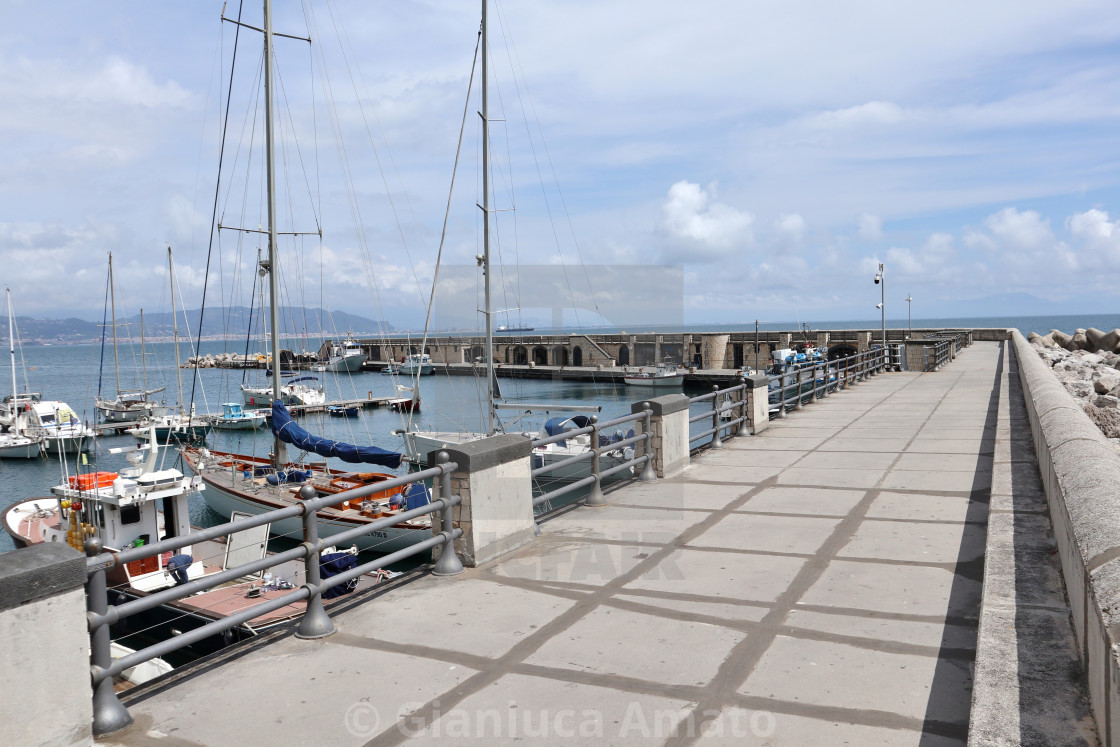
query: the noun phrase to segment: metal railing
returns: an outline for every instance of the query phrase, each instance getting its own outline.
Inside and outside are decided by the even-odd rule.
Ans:
[[[531,469],[531,476],[534,482],[565,467],[590,461],[590,471],[589,475],[540,494],[532,499],[532,505],[536,507],[556,498],[586,487],[591,488],[586,500],[587,505],[604,505],[606,502],[602,492],[602,480],[640,465],[645,465],[637,477],[641,481],[652,481],[657,479],[653,468],[652,431],[652,410],[648,402],[643,402],[641,411],[600,423],[595,415],[590,416],[590,425],[541,438],[532,441],[534,459],[539,456],[536,450],[541,447],[571,439],[585,434],[589,436],[589,450]],[[642,432],[622,439],[600,443],[600,434],[603,430],[638,421],[642,422]],[[643,444],[643,454],[634,456],[604,470],[600,466],[602,455],[634,445]]]
[[[924,366],[924,371],[934,371],[939,370],[941,366],[949,362],[953,354],[958,351],[957,343],[958,338],[941,339],[933,344],[923,346]]]
[[[746,398],[747,384],[741,383],[725,389],[713,385],[713,391],[690,399],[690,405],[712,400],[711,412],[702,412],[689,417],[689,424],[711,419],[712,428],[693,434],[690,428],[689,443],[711,436],[711,440],[705,447],[713,449],[722,448],[724,438],[731,438],[741,433],[747,421],[747,402]],[[727,431],[727,436],[721,436],[722,431]],[[734,415],[737,409],[739,414]]]
[[[771,402],[769,408],[771,419],[785,417],[788,411],[800,409],[802,405],[827,397],[832,392],[838,391],[874,375],[888,366],[888,351],[880,346],[847,357],[802,366],[792,371],[768,377],[771,383],[777,382],[777,386],[768,388],[769,395],[777,394],[776,401]]]
[[[114,692],[113,678],[130,668],[244,624],[264,614],[306,599],[306,607],[294,635],[312,640],[334,633],[334,624],[323,606],[322,593],[409,557],[441,547],[441,553],[431,572],[436,575],[455,575],[464,569],[454,549],[454,540],[464,532],[453,524],[452,507],[461,503],[461,496],[451,496],[451,474],[458,466],[442,451],[433,468],[324,497],[317,497],[314,488],[306,484],[300,491],[301,503],[123,551],[104,551],[100,539],[92,538],[84,543],[87,557],[87,616],[91,647],[91,673],[93,688],[93,734],[104,735],[125,727],[133,720]],[[302,518],[303,542],[295,548],[116,605],[109,605],[105,571],[128,563],[183,548],[207,540],[294,517]],[[303,558],[305,583],[295,590],[113,660],[110,649],[110,625],[130,616],[263,570]],[[402,512],[329,536],[329,545],[341,544],[425,515],[440,514],[441,531],[433,533],[432,537],[324,579],[320,576],[319,553],[327,545],[318,537],[318,511],[428,478],[440,481],[440,497],[424,506]]]

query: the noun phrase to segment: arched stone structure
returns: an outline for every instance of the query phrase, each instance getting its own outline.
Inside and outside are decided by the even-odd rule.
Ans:
[[[569,352],[566,346],[555,346],[552,351],[552,365],[557,366],[565,366],[569,365]]]
[[[572,366],[583,366],[583,352],[580,346],[575,346],[572,351]]]
[[[528,365],[528,353],[526,347],[518,345],[520,346],[513,347],[510,355],[511,361],[514,365]]]
[[[537,365],[548,365],[548,353],[546,348],[542,346],[538,346],[533,348],[533,362]]]

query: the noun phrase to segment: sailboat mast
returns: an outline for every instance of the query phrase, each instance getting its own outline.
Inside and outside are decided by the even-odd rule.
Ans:
[[[114,365],[117,394],[119,400],[120,394],[119,365],[117,337],[117,327],[115,315],[115,294],[113,276],[112,253],[109,251],[109,278],[110,290],[111,320],[113,336]]]
[[[171,306],[173,318],[173,336],[177,374],[178,376],[180,414],[184,412],[182,373],[178,338],[177,323],[177,315],[175,301],[175,286],[173,274],[172,248],[169,244],[168,249],[169,277],[171,292]]]
[[[16,413],[17,407],[17,384],[15,358],[13,315],[10,288],[6,288],[7,309],[9,326],[9,338],[11,365],[12,385],[12,390],[11,411],[13,415],[12,429],[16,436],[20,434],[19,428],[20,418]]]
[[[148,388],[146,372],[146,359],[145,336],[143,310],[141,307],[140,314],[141,353],[142,357],[142,384],[144,392],[143,398],[146,402],[148,394]]]
[[[482,0],[482,83],[481,90],[482,112],[482,171],[484,227],[483,232],[483,257],[485,308],[484,316],[485,326],[485,357],[487,369],[487,435],[495,435],[495,407],[493,347],[493,331],[491,289],[490,234],[490,178],[489,158],[490,150],[488,104],[488,43],[487,16],[488,0]]]
[[[273,127],[272,52],[273,38],[270,0],[263,0],[264,20],[264,84],[266,105],[265,120],[267,199],[269,295],[270,311],[273,397],[274,401],[281,401],[280,347],[277,297],[278,293],[278,266],[277,237],[275,221],[275,184]],[[286,460],[283,441],[274,437],[273,468],[280,469]]]

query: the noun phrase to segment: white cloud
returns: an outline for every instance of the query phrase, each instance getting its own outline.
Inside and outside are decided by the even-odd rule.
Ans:
[[[1066,219],[1066,228],[1074,239],[1082,243],[1087,251],[1094,256],[1084,258],[1089,266],[1096,265],[1100,258],[1113,267],[1120,266],[1120,220],[1111,221],[1108,212],[1097,208],[1093,208],[1081,213],[1076,213]]]
[[[882,227],[883,223],[881,218],[875,215],[865,213],[859,216],[858,223],[858,234],[860,238],[871,241],[876,241],[883,238]]]
[[[710,185],[706,191],[697,184],[682,180],[672,185],[662,209],[665,227],[672,236],[716,249],[727,249],[739,244],[749,244],[753,239],[751,229],[755,217],[749,213],[715,201],[715,185]]]

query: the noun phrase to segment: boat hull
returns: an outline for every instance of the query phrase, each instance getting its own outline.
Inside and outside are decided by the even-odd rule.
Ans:
[[[259,428],[263,426],[266,419],[262,416],[251,417],[225,419],[217,418],[212,423],[212,428],[224,430],[251,430]]]
[[[366,355],[351,355],[340,358],[337,358],[329,361],[323,365],[323,369],[327,371],[340,372],[352,372],[359,371],[366,359]]]
[[[20,439],[16,441],[9,442],[5,439],[0,441],[0,458],[11,459],[31,459],[39,457],[41,452],[39,441],[27,439]]]
[[[685,376],[684,374],[659,377],[653,376],[649,377],[625,376],[625,383],[630,386],[647,387],[682,387]]]

